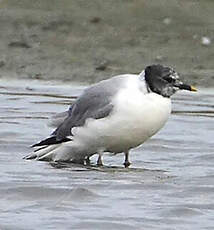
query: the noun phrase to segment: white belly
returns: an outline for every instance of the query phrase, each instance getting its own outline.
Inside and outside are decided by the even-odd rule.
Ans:
[[[100,149],[102,150],[116,153],[123,152],[139,145],[146,141],[150,137],[160,130],[166,122],[171,112],[171,99],[163,97],[154,93],[142,94],[142,92],[136,90],[135,94],[130,94],[130,90],[125,90],[116,97],[115,103],[115,108],[110,116],[99,120],[90,119],[86,122],[85,126],[76,128],[74,137],[74,141],[78,146],[82,145],[82,152],[87,151],[89,155],[95,153]]]
[[[116,131],[113,138],[115,143],[114,147],[116,148],[115,150],[120,152],[120,148],[116,143],[120,143],[128,149],[138,146],[144,142],[150,137],[160,130],[164,125],[168,119],[171,112],[171,103],[170,99],[160,96],[156,94],[151,93],[146,95],[142,98],[138,98],[138,100],[134,103],[130,103],[128,108],[129,101],[127,101],[127,106],[125,103],[120,110],[120,114],[115,114],[114,123],[115,131]],[[119,121],[117,117],[121,117]]]

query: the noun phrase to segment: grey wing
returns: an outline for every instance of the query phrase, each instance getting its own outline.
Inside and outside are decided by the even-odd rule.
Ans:
[[[107,80],[103,81],[85,90],[83,94],[77,99],[71,107],[69,111],[69,115],[59,127],[54,131],[53,135],[55,135],[57,141],[63,140],[68,136],[72,135],[71,131],[72,127],[83,126],[87,118],[101,119],[109,115],[113,109],[114,106],[112,102],[113,97],[117,94],[118,90],[119,90],[123,87],[125,78],[122,76],[118,76]]]
[[[47,124],[48,126],[56,128],[56,127],[60,126],[69,115],[69,111],[65,111],[65,112],[58,113],[52,116],[48,119],[48,123]]]

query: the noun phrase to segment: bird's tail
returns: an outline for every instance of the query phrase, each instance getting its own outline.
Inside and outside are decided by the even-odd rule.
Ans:
[[[45,140],[31,147],[34,147],[34,151],[30,154],[24,157],[24,159],[28,160],[33,159],[47,161],[61,161],[66,162],[81,161],[85,159],[88,155],[82,151],[82,148],[78,145],[79,146],[74,145],[73,141],[74,140],[70,139],[59,143],[58,142],[54,144],[41,146],[41,144],[40,143],[44,143]]]
[[[59,147],[62,144],[53,144],[55,145],[45,146],[41,147],[36,149],[30,154],[24,157],[24,159],[29,160],[33,159],[40,160],[50,161],[54,160],[56,152],[56,151]]]

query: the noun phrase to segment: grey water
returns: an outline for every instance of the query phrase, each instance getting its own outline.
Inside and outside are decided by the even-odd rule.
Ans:
[[[104,155],[104,167],[95,167],[96,156],[93,157],[91,166],[84,166],[72,164],[62,164],[34,161],[28,161],[21,159],[31,151],[30,145],[49,135],[52,129],[46,125],[49,117],[58,112],[65,111],[76,96],[80,94],[84,87],[70,84],[66,85],[39,81],[8,81],[0,80],[0,87],[0,226],[0,230],[43,229],[163,229],[213,229],[214,223],[214,159],[213,146],[214,116],[214,92],[210,89],[200,89],[197,93],[183,92],[179,93],[173,97],[173,111],[169,120],[163,129],[143,145],[131,151],[132,166],[128,169],[124,169],[122,165],[124,158],[123,153],[115,156]]]

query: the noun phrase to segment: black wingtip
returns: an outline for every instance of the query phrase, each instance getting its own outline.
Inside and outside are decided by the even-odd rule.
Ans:
[[[59,144],[63,142],[71,141],[71,139],[66,137],[67,138],[65,138],[61,140],[57,140],[56,136],[52,136],[48,138],[44,140],[43,140],[38,143],[32,145],[31,148],[43,146],[46,146],[55,144]]]
[[[28,155],[22,158],[25,160],[29,160],[34,159],[38,156],[37,155],[33,153],[33,154]]]
[[[32,148],[42,146],[56,144],[57,143],[56,136],[52,136],[50,137],[35,144],[34,144],[31,146]]]

